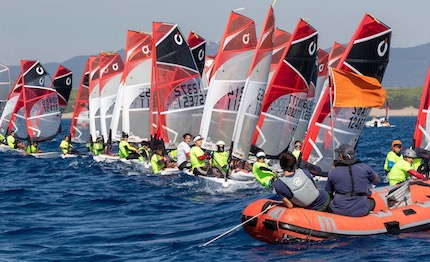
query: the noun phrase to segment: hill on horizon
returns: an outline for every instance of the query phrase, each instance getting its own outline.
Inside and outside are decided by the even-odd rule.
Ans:
[[[422,86],[425,80],[428,68],[430,65],[430,56],[426,55],[430,52],[430,43],[408,48],[390,48],[390,60],[382,83],[385,88],[398,88]],[[70,69],[73,73],[73,87],[76,88],[79,86],[86,61],[90,56],[99,54],[89,54],[87,55],[81,55],[73,57],[61,63],[64,66]],[[59,63],[41,61],[44,66],[51,76],[52,78],[56,71]],[[209,55],[214,55],[218,52],[219,42],[208,41],[206,52]],[[20,65],[8,65],[10,71],[12,84],[14,82],[20,72]],[[125,50],[122,49],[117,52],[124,58],[125,56]]]

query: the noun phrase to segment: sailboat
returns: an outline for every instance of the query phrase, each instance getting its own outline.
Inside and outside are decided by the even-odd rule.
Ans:
[[[371,120],[365,122],[365,126],[368,127],[395,127],[395,125],[391,125],[389,122],[389,111],[388,100],[386,100],[385,107],[385,116],[381,117],[381,116],[374,117],[373,116]]]
[[[50,77],[39,61],[21,60],[21,80],[20,93],[8,126],[9,131],[14,130],[16,139],[27,140],[29,143],[33,141],[39,142],[48,140],[53,138],[60,132],[61,122],[61,113],[59,104],[57,91],[48,85],[52,86]],[[42,158],[58,157],[61,153],[57,152],[47,152],[45,153],[36,153],[31,155]]]
[[[278,159],[280,154],[287,150],[300,118],[301,113],[303,110],[306,98],[313,75],[316,68],[318,32],[304,20],[300,19],[290,39],[289,44],[286,48],[266,91],[262,106],[261,113],[253,139],[253,144],[263,149],[268,157]]]
[[[153,38],[155,51],[153,57],[153,86],[151,89],[151,100],[153,101],[151,111],[152,134],[156,135],[157,139],[162,139],[165,143],[165,147],[169,149],[176,148],[181,141],[182,135],[186,133],[197,133],[201,121],[205,97],[202,86],[200,72],[189,46],[187,42],[176,24],[157,22],[153,22]]]
[[[150,112],[149,114],[150,100],[151,77],[152,71],[152,51],[153,45],[151,35],[146,33],[132,30],[128,30],[126,45],[126,55],[124,67],[120,83],[111,125],[113,140],[120,141],[122,132],[129,133],[129,142],[139,143],[144,140],[150,141]]]
[[[202,148],[208,149],[213,151],[217,149],[215,142],[220,140],[225,141],[231,141],[233,136],[233,130],[236,121],[244,87],[257,43],[255,27],[254,21],[249,18],[234,12],[231,12],[227,26],[224,33],[218,53],[213,64],[213,68],[208,76],[209,82],[209,87],[204,109],[199,133],[204,137]]]
[[[97,137],[101,135],[100,109],[100,98],[99,79],[100,75],[99,72],[100,68],[99,63],[99,57],[90,57],[89,72],[89,119],[90,135],[89,142],[93,143],[96,141]]]
[[[333,103],[334,95],[332,87],[329,86],[324,89],[310,122],[310,128],[306,134],[302,148],[302,159],[314,165],[317,165],[323,172],[327,172],[331,169],[335,156],[334,149],[346,142],[355,148],[370,111],[370,107],[366,108],[358,106],[340,107],[336,107]],[[346,72],[354,73],[360,76],[367,76],[375,78],[381,82],[388,63],[391,34],[391,29],[387,26],[369,14],[365,14],[353,37],[338,63],[336,69]]]
[[[84,68],[80,84],[76,98],[72,120],[70,129],[71,141],[77,143],[87,143],[90,137],[89,124],[89,86],[90,68],[90,64],[91,58],[88,58]]]

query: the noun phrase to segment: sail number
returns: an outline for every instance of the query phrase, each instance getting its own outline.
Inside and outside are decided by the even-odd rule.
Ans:
[[[354,107],[352,112],[352,116],[348,119],[350,120],[347,128],[360,130],[362,129],[364,125],[370,110],[369,108],[362,108]]]
[[[41,100],[42,106],[45,112],[54,112],[59,111],[59,108],[58,97],[56,94],[55,96],[47,97]]]
[[[302,113],[302,109],[305,103],[305,99],[302,98],[297,96],[291,95],[286,96],[288,97],[282,97],[275,100],[272,104],[268,111],[269,114],[278,117],[282,118],[289,117],[296,118],[300,117]]]
[[[130,107],[131,108],[149,108],[150,104],[150,90],[149,88],[145,88],[143,92],[139,94],[139,98],[134,101]]]
[[[191,84],[186,84],[180,85],[174,88],[173,91],[175,97],[174,101],[172,101],[171,105],[168,104],[167,106],[172,108],[173,109],[178,109],[199,106],[204,105],[205,99],[205,94],[202,92],[198,83],[189,83]]]
[[[240,103],[244,88],[244,86],[242,86],[240,87],[232,88],[227,94],[228,103],[227,104],[227,110],[234,111],[238,111]]]

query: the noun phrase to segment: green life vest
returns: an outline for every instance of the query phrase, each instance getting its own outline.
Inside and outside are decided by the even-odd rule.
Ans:
[[[119,143],[119,157],[122,158],[127,158],[130,153],[131,152],[137,149],[133,148],[127,141],[123,140]]]
[[[11,135],[10,134],[7,138],[7,143],[10,148],[14,149],[16,148],[15,145],[15,138]]]
[[[205,159],[201,160],[198,159],[198,157],[204,155],[204,153],[202,149],[201,148],[197,146],[193,146],[190,150],[190,163],[193,171],[195,167],[196,168],[205,166]]]
[[[28,145],[26,149],[26,154],[29,155],[35,153],[37,153],[37,149],[38,150],[34,145]]]
[[[399,155],[392,151],[391,151],[387,154],[384,165],[384,169],[386,172],[390,172],[389,162],[396,163],[400,160],[404,158],[403,157],[401,154]]]
[[[151,166],[154,174],[158,173],[159,172],[165,167],[165,163],[161,164],[158,162],[161,160],[163,160],[163,157],[156,154],[154,154],[151,159]]]
[[[413,165],[403,159],[401,159],[401,160],[395,163],[388,175],[389,184],[391,185],[395,185],[401,182],[403,182],[407,180],[410,176],[408,172],[406,171],[413,169]]]
[[[103,153],[104,149],[103,143],[95,143],[93,146],[93,151],[94,155],[99,155]]]
[[[60,143],[60,147],[63,153],[63,154],[67,154],[69,149],[72,149],[73,147],[70,143],[64,140]]]
[[[272,171],[265,170],[261,170],[260,167],[264,167],[270,169],[267,163],[263,162],[263,163],[256,161],[253,165],[252,171],[257,180],[265,187],[268,188],[270,187],[270,182],[273,177],[277,177],[276,176]]]
[[[220,167],[225,173],[227,170],[226,165],[227,167],[228,161],[228,156],[229,156],[228,152],[224,152],[226,151],[222,152],[214,152],[213,157],[213,165],[216,166]]]

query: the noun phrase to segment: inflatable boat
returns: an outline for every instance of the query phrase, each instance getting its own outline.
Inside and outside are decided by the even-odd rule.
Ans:
[[[350,217],[324,212],[299,208],[286,208],[282,203],[267,199],[258,200],[248,205],[244,210],[242,216],[243,226],[246,232],[257,240],[269,243],[285,243],[299,241],[316,241],[329,240],[348,236],[352,237],[382,234],[398,234],[404,232],[412,232],[430,230],[430,185],[428,181],[417,181],[397,186],[389,186],[372,189],[372,197],[375,201],[375,208],[369,215],[362,217]]]

